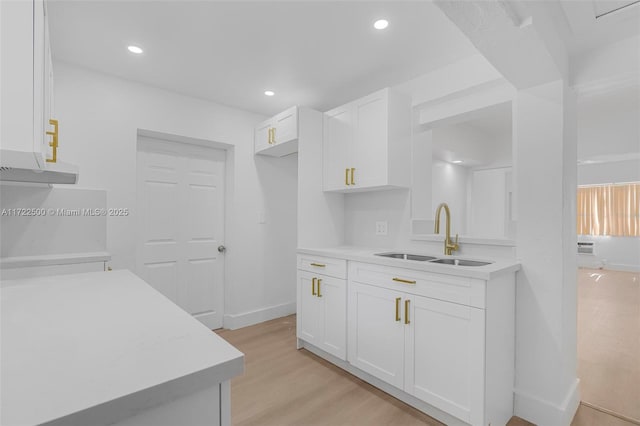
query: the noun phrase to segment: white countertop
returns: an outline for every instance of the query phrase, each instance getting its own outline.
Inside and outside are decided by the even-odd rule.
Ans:
[[[120,419],[108,416],[130,415],[142,407],[127,405],[127,399],[150,406],[194,392],[241,374],[243,370],[243,354],[129,271],[121,270],[5,281],[0,293],[1,314],[1,386],[2,425],[32,425],[51,421],[85,410],[99,408],[110,401],[118,400],[119,406],[112,402],[101,420],[108,424]]]
[[[478,256],[448,256],[441,254],[413,249],[377,249],[346,246],[327,248],[299,248],[297,253],[330,257],[389,266],[464,277],[488,280],[500,274],[514,272],[520,269],[520,263],[514,259],[486,258]],[[387,253],[396,252],[432,256],[439,258],[455,258],[493,262],[488,265],[480,266],[465,266],[440,264],[426,261],[421,261],[397,259],[374,255],[377,253]]]
[[[105,262],[111,260],[111,255],[107,252],[85,252],[81,253],[70,253],[50,255],[25,256],[0,258],[0,269],[18,268],[44,266],[72,264],[98,262]]]

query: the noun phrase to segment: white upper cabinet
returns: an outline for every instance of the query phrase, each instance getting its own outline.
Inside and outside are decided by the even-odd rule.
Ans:
[[[324,113],[323,164],[324,191],[346,192],[381,189],[395,187],[409,187],[411,182],[410,164],[411,152],[411,103],[409,98],[387,88]]]
[[[43,0],[0,2],[1,36],[1,79],[2,93],[0,141],[2,145],[3,165],[32,169],[47,169],[46,159],[52,157],[52,148],[48,145],[53,139],[53,135],[46,135],[47,131],[54,132],[54,127],[48,122],[52,118],[52,78],[51,55],[45,4]]]
[[[298,151],[298,107],[294,106],[256,126],[254,136],[255,154],[266,155],[280,157],[294,153]]]

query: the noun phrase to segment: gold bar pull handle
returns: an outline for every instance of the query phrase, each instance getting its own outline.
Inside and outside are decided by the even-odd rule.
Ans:
[[[322,279],[317,279],[317,297],[322,297],[321,290],[321,285]]]
[[[315,263],[310,263],[311,266],[318,267],[326,267],[326,265],[325,264]]]
[[[315,278],[312,278],[312,295],[316,296],[314,295],[318,294],[316,292],[316,286],[315,288],[317,278],[313,277]]]
[[[350,185],[349,180],[349,168],[346,168],[345,171],[345,185]]]
[[[401,297],[397,297],[395,300],[395,321],[399,322],[400,320],[401,322],[400,313],[400,305]]]
[[[351,178],[350,183],[351,185],[355,185],[355,179],[354,177],[356,168],[355,170],[355,168],[351,168]]]
[[[416,281],[414,280],[408,280],[396,277],[395,277],[391,279],[397,282],[408,284],[412,284],[412,285],[416,284]]]
[[[49,146],[52,147],[52,159],[47,158],[45,162],[56,163],[57,161],[58,138],[58,120],[50,119],[49,123],[55,127],[53,132],[47,130],[46,134],[53,137],[50,143],[49,141]]]
[[[409,308],[410,300],[408,299],[406,300],[405,301],[405,319],[404,323],[406,324],[410,324],[409,313]]]

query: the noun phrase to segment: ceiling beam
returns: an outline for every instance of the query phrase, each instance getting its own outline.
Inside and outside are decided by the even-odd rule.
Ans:
[[[464,1],[436,0],[435,3],[446,15],[470,40],[485,57],[509,82],[519,89],[523,89],[548,82],[566,78],[568,73],[568,57],[563,40],[557,35],[551,14],[558,11],[549,9],[547,3],[525,2],[517,3],[517,10],[505,1],[495,0],[480,0]]]

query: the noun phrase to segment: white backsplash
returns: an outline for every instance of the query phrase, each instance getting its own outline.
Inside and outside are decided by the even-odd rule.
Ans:
[[[106,191],[85,189],[3,184],[0,193],[0,209],[3,213],[0,219],[0,226],[2,233],[0,248],[0,257],[16,257],[106,251],[106,215],[90,216],[84,209],[106,209]],[[24,211],[17,209],[33,209]]]

